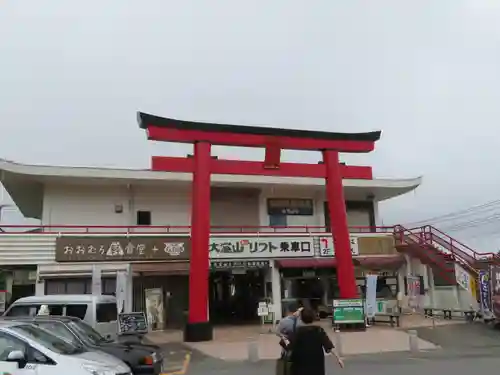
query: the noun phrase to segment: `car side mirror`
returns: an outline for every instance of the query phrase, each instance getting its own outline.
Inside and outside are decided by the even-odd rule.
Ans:
[[[17,362],[19,367],[20,368],[24,368],[26,364],[26,359],[25,354],[23,351],[19,350],[13,350],[8,354],[7,358],[7,362]]]
[[[105,338],[108,340],[112,340],[110,339],[112,338],[110,334],[108,334],[108,336],[107,334]]]

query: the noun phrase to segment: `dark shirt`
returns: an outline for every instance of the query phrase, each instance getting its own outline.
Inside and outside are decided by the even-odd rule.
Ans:
[[[325,352],[331,352],[334,346],[324,329],[318,326],[310,325],[298,327],[291,340],[290,347],[291,375],[325,375]]]

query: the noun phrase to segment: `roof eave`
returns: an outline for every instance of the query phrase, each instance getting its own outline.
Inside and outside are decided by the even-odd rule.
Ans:
[[[44,184],[28,176],[16,175],[15,173],[7,172],[4,170],[0,170],[0,182],[17,206],[25,218],[41,219],[43,207]]]
[[[304,138],[355,141],[375,142],[379,140],[381,136],[381,131],[376,131],[356,133],[343,133],[308,130],[287,129],[264,126],[256,126],[236,125],[179,120],[171,118],[161,117],[154,115],[141,112],[137,112],[137,117],[138,123],[140,128],[146,130],[150,126],[184,130],[192,130],[210,132],[247,134],[270,136],[270,135],[297,138]]]

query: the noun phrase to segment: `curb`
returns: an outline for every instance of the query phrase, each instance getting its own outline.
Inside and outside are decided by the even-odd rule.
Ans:
[[[187,353],[185,356],[183,363],[180,369],[178,369],[171,371],[164,372],[159,375],[184,375],[187,373],[191,359],[191,353]]]

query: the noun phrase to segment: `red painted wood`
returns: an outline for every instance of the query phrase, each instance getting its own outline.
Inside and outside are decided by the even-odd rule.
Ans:
[[[348,299],[358,297],[355,274],[350,245],[350,236],[347,219],[346,207],[343,190],[342,179],[339,161],[339,156],[337,151],[326,150],[322,152],[326,169],[326,194],[328,201],[328,209],[331,218],[330,223],[333,239],[335,251],[335,256],[338,264],[337,271],[337,275],[340,297]]]
[[[266,169],[277,169],[280,167],[281,157],[281,149],[279,146],[275,145],[268,145],[265,149],[265,158],[263,167]]]
[[[189,323],[202,323],[207,322],[208,318],[209,283],[209,276],[210,262],[208,254],[208,250],[210,242],[210,169],[209,167],[211,147],[210,143],[199,142],[194,145],[194,155],[193,160],[194,166],[192,196],[191,215],[191,248],[189,280]]]
[[[207,142],[213,145],[220,145],[246,147],[265,147],[270,144],[277,145],[282,149],[299,150],[314,150],[333,149],[342,152],[364,153],[373,151],[375,142],[367,141],[346,141],[305,138],[282,137],[276,136],[246,134],[209,132],[189,130],[171,129],[152,126],[147,126],[148,140],[187,143],[192,144],[200,141]]]
[[[266,169],[263,162],[216,159],[211,159],[210,163],[211,173],[216,174],[249,175],[260,175],[286,177],[295,177],[326,178],[325,164],[282,163],[281,162],[278,169]],[[157,171],[162,171],[186,173],[192,173],[194,164],[192,158],[152,156],[152,170]],[[343,179],[362,179],[369,180],[373,179],[372,167],[366,166],[352,166],[340,165],[341,174]]]

